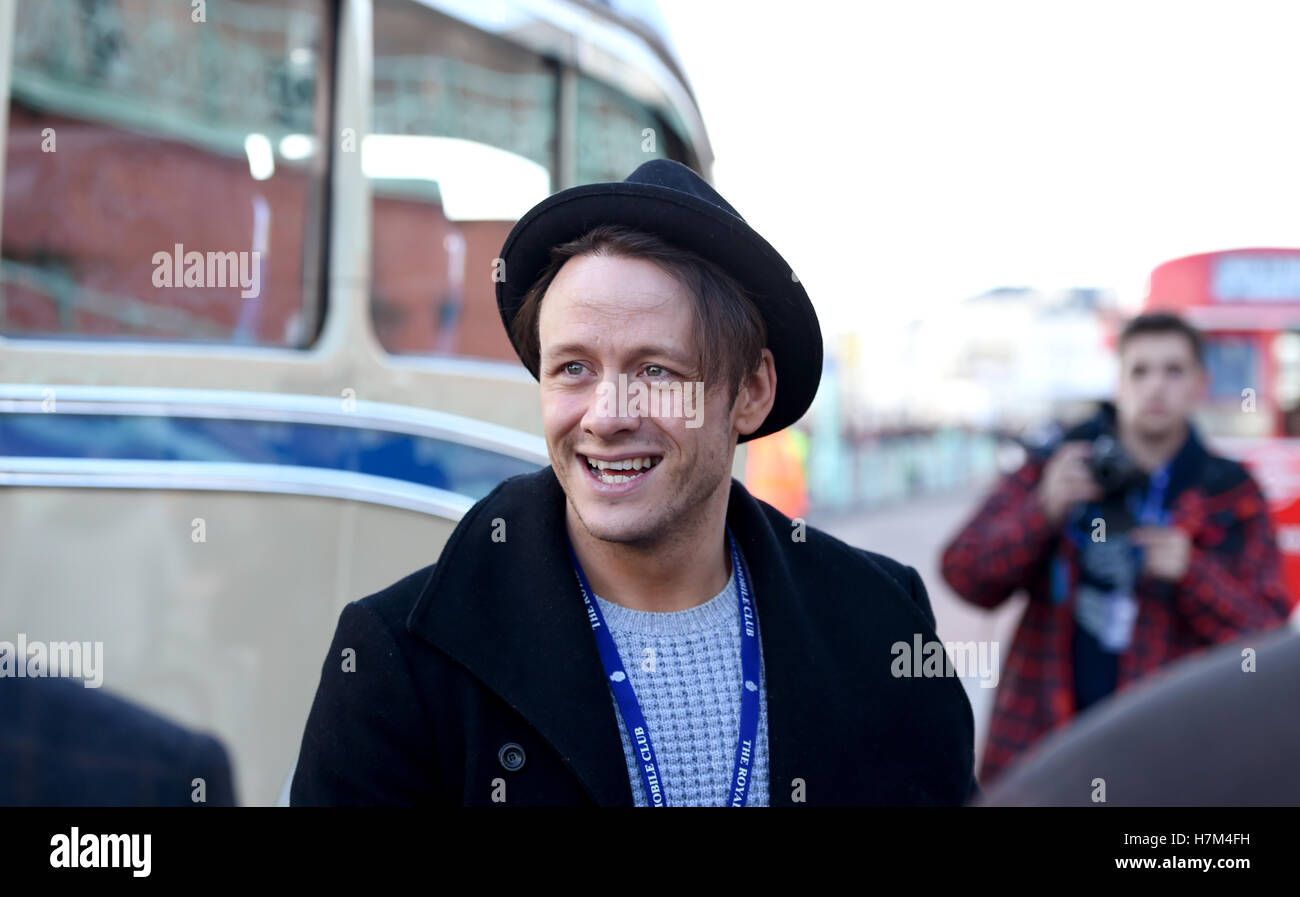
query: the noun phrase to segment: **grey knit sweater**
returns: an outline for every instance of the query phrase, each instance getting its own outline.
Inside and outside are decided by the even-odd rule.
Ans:
[[[740,621],[735,571],[722,592],[702,604],[682,611],[662,613],[630,609],[595,596],[641,706],[658,759],[664,793],[669,806],[728,806],[739,731],[742,680]],[[760,665],[759,726],[747,806],[769,805],[767,708],[765,669]],[[648,806],[640,766],[611,688],[634,799],[637,806]]]

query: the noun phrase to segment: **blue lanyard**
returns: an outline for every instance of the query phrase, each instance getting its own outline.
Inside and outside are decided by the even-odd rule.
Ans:
[[[1149,478],[1147,494],[1137,514],[1138,523],[1143,526],[1156,526],[1163,525],[1167,516],[1163,508],[1164,500],[1170,477],[1170,464],[1166,463],[1152,472]],[[1131,552],[1135,569],[1141,570],[1145,563],[1144,549],[1137,545],[1132,545]]]
[[[601,660],[619,706],[633,748],[642,763],[640,769],[648,802],[653,806],[667,806],[658,761],[641,708],[589,584],[570,543],[569,548]],[[759,708],[760,662],[756,615],[746,574],[733,536],[728,525],[727,533],[738,590],[741,625],[742,677],[740,728],[730,793],[730,806],[741,807],[745,805],[752,776],[752,765],[756,748]]]
[[[1139,507],[1134,507],[1137,503],[1134,496],[1129,496],[1128,507],[1135,512],[1138,523],[1143,526],[1162,525],[1167,516],[1163,506],[1170,479],[1170,463],[1166,463],[1155,470],[1149,475],[1147,492]],[[1054,605],[1064,603],[1068,595],[1068,584],[1069,578],[1064,557],[1058,553],[1054,557],[1051,572],[1051,592]],[[1094,505],[1089,504],[1078,507],[1066,528],[1066,537],[1080,550],[1085,550],[1087,540],[1082,531],[1083,522]],[[1137,569],[1141,569],[1143,562],[1142,549],[1134,544],[1131,551]]]
[[[1162,508],[1170,477],[1169,464],[1164,464],[1150,474],[1147,496],[1138,515],[1139,522],[1143,525],[1156,525],[1161,523],[1164,515]]]

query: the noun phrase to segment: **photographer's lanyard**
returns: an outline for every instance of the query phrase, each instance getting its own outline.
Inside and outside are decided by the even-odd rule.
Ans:
[[[1162,526],[1166,518],[1163,505],[1170,478],[1170,463],[1162,465],[1150,474],[1145,500],[1137,512],[1139,526]],[[1140,546],[1134,544],[1130,550],[1136,569],[1141,570],[1145,565],[1145,550]]]
[[[760,658],[755,613],[748,582],[734,538],[728,525],[727,532],[739,597],[742,669],[740,728],[729,800],[729,806],[744,807],[752,777],[752,765],[755,753],[759,713]],[[640,769],[648,802],[653,806],[667,806],[658,763],[647,726],[635,693],[584,573],[570,543],[571,556],[602,662],[619,706],[634,751],[641,761]]]
[[[1130,494],[1128,506],[1136,515],[1139,526],[1150,526],[1163,525],[1166,515],[1163,506],[1170,478],[1170,463],[1166,463],[1155,470],[1149,475],[1146,495],[1139,509],[1135,507],[1134,495]],[[1069,575],[1065,558],[1058,553],[1054,558],[1051,567],[1051,596],[1054,604],[1062,604],[1067,600],[1069,592]],[[1076,510],[1071,522],[1066,528],[1067,538],[1081,550],[1085,550],[1086,540],[1078,525],[1086,519],[1092,505],[1080,505]],[[1132,545],[1131,553],[1138,570],[1143,566],[1143,551],[1138,545]]]
[[[1163,518],[1163,505],[1170,478],[1170,465],[1166,462],[1150,474],[1146,499],[1138,515],[1139,524],[1146,526],[1162,524]]]

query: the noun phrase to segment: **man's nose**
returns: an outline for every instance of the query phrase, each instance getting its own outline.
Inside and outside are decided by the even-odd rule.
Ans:
[[[598,436],[611,434],[630,429],[635,429],[639,422],[638,418],[629,412],[630,403],[627,396],[620,396],[618,379],[611,377],[601,382],[591,393],[582,423],[584,429]]]

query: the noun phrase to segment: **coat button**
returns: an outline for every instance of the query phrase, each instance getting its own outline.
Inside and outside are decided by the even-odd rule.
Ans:
[[[525,751],[519,744],[511,742],[503,745],[499,750],[498,759],[505,770],[512,772],[517,772],[525,765]]]

